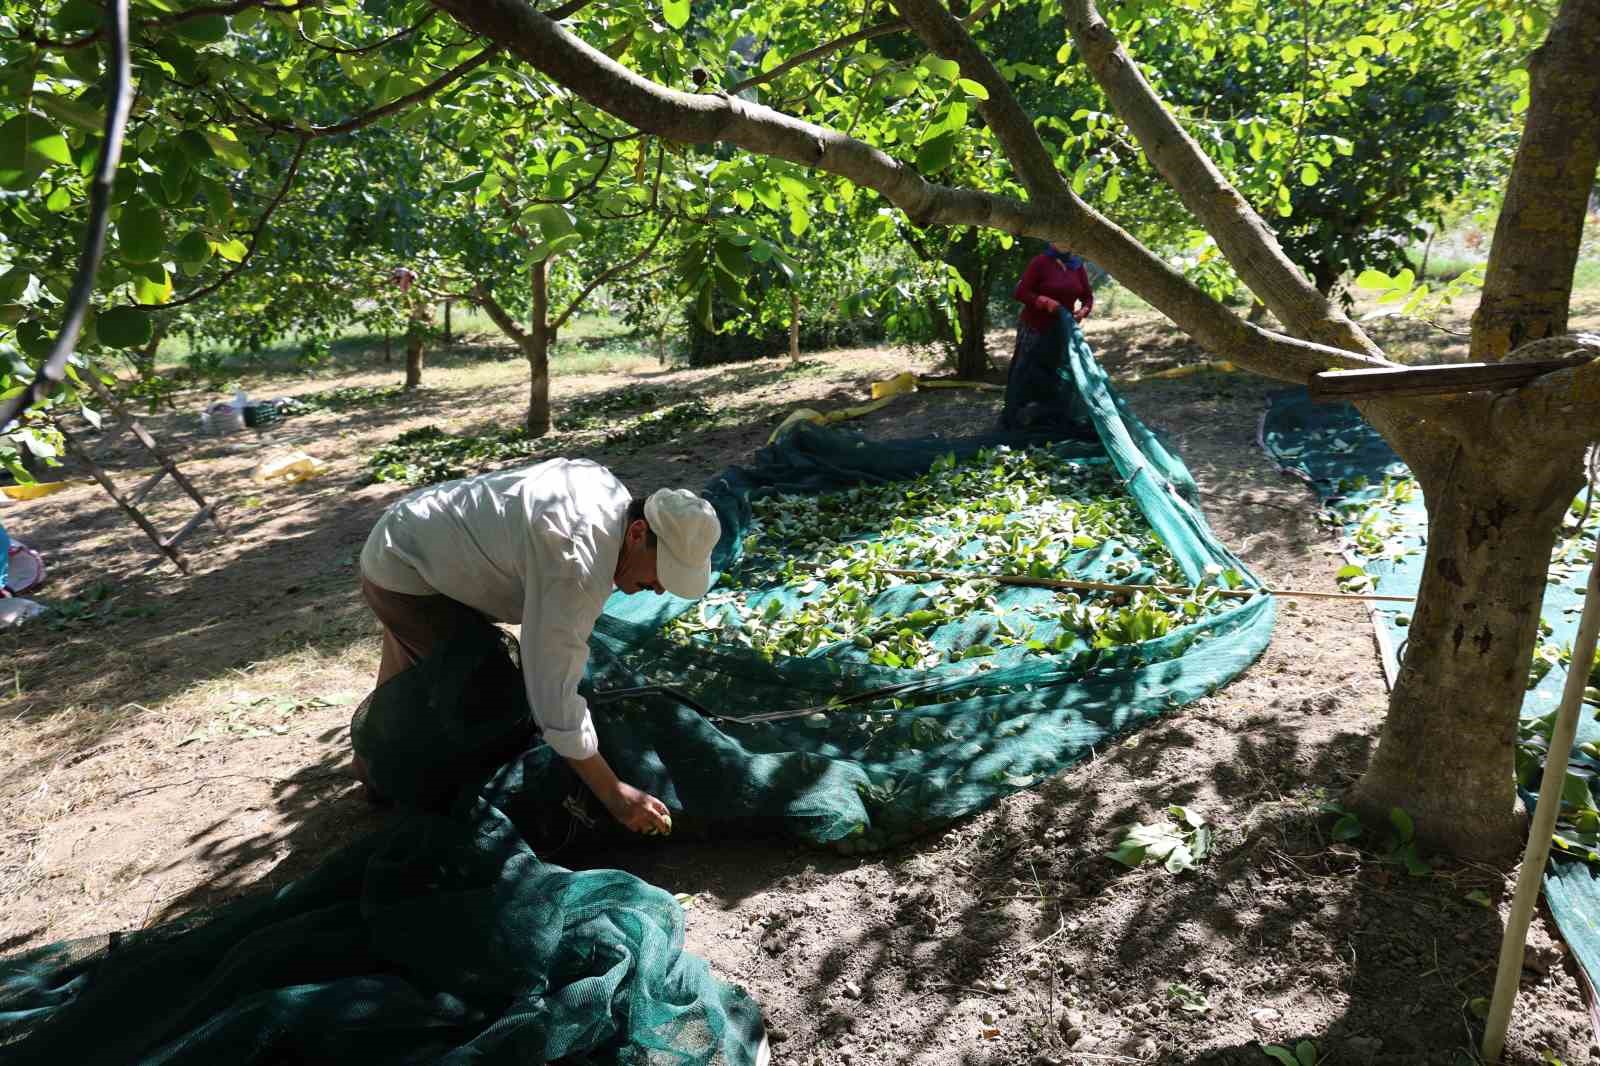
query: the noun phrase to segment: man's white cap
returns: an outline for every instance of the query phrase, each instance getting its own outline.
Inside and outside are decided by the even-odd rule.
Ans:
[[[720,523],[715,510],[709,503],[691,491],[682,489],[660,489],[650,495],[644,504],[644,516],[658,540],[657,575],[665,590],[685,599],[695,599],[705,594],[711,581],[710,556],[721,536]]]

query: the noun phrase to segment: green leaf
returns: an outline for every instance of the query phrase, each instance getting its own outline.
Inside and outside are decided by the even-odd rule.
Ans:
[[[920,65],[934,75],[946,81],[955,81],[960,75],[960,69],[959,64],[953,61],[934,56],[926,56],[921,60]]]
[[[1139,866],[1145,861],[1146,853],[1143,847],[1123,842],[1115,851],[1106,853],[1106,857],[1131,868]]]
[[[536,205],[523,214],[524,219],[539,226],[547,243],[574,232],[574,219],[568,210],[558,204]]]
[[[230,262],[235,263],[241,262],[248,252],[248,247],[240,240],[235,237],[226,241],[213,243],[213,250],[218,256]]]
[[[1395,280],[1387,275],[1375,269],[1369,268],[1362,271],[1356,279],[1356,286],[1363,289],[1380,290],[1388,290],[1395,287]]]
[[[1088,182],[1094,173],[1096,167],[1092,162],[1086,161],[1075,170],[1071,184],[1072,190],[1075,195],[1082,196],[1086,189]]]
[[[0,126],[0,187],[16,190],[30,187],[51,163],[71,164],[71,154],[65,139],[55,127],[34,115],[23,112]]]
[[[1345,814],[1336,821],[1331,831],[1334,840],[1344,842],[1356,839],[1361,835],[1363,828],[1359,818],[1353,814]]]
[[[1293,1054],[1289,1049],[1280,1046],[1273,1045],[1262,1047],[1262,1051],[1270,1058],[1284,1066],[1299,1066]]]
[[[681,29],[688,22],[690,15],[690,0],[663,0],[663,16],[668,25],[674,29]]]
[[[1308,186],[1315,186],[1320,178],[1320,172],[1316,166],[1308,163],[1302,166],[1299,174],[1302,184]]]
[[[51,213],[60,213],[65,211],[71,206],[72,198],[65,186],[56,186],[50,193],[45,202],[45,209]]]
[[[988,90],[980,83],[970,79],[962,77],[957,79],[957,84],[970,95],[979,100],[989,100]]]
[[[957,140],[955,133],[946,132],[920,146],[917,155],[917,168],[925,175],[930,176],[938,174],[953,162],[956,150]]]
[[[0,303],[11,303],[20,299],[27,290],[31,277],[29,271],[21,267],[14,267],[0,276]]]
[[[1317,1060],[1317,1050],[1315,1044],[1309,1041],[1301,1041],[1296,1046],[1295,1051],[1299,1066],[1316,1066]]]
[[[67,0],[55,17],[55,22],[58,29],[71,33],[81,33],[98,29],[103,24],[105,12],[102,6],[90,0]]]
[[[1408,843],[1414,838],[1414,823],[1411,817],[1402,807],[1391,807],[1388,812],[1390,821],[1397,832],[1402,843]]]
[[[164,303],[172,297],[173,285],[164,267],[159,264],[153,264],[152,276],[141,274],[135,276],[134,283],[135,296],[139,303],[146,305],[156,305]]]
[[[216,152],[207,138],[197,130],[183,130],[176,139],[176,144],[183,157],[192,164],[204,162],[216,158]]]
[[[475,190],[482,185],[486,177],[486,172],[481,170],[445,184],[441,186],[442,191],[449,192],[458,192]]]
[[[1339,569],[1336,573],[1336,580],[1343,581],[1362,576],[1366,573],[1362,566],[1353,564],[1349,564]]]
[[[98,321],[99,339],[108,346],[120,348],[131,348],[140,347],[148,343],[153,333],[153,325],[147,312],[131,306],[117,306],[100,313]]]
[[[92,133],[99,133],[104,127],[105,117],[102,111],[83,105],[79,100],[59,94],[45,93],[37,93],[33,98],[34,104],[47,114],[64,123]]]
[[[1569,771],[1564,778],[1561,799],[1563,807],[1570,807],[1580,811],[1593,808],[1594,804],[1587,779],[1580,775]]]
[[[203,15],[176,23],[172,28],[179,36],[201,44],[213,44],[225,39],[229,32],[229,23],[227,17],[222,15]]]
[[[205,131],[203,135],[218,158],[233,169],[248,169],[251,164],[250,156],[230,130]]]
[[[186,264],[201,265],[211,258],[212,252],[211,242],[205,237],[204,233],[198,230],[192,230],[175,245],[175,251],[178,258]]]
[[[17,326],[15,337],[18,345],[26,355],[36,358],[42,358],[48,355],[55,336],[46,331],[42,323],[36,320],[26,320]]]
[[[159,208],[147,198],[140,196],[124,206],[117,224],[122,259],[137,263],[155,261],[165,249],[166,238],[164,219]]]

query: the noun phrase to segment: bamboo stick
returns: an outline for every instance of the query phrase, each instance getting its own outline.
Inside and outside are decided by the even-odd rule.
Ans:
[[[1002,584],[1080,591],[1106,591],[1115,592],[1148,591],[1182,594],[1209,592],[1243,599],[1261,593],[1288,598],[1311,598],[1356,601],[1414,602],[1416,597],[1372,594],[1344,593],[1284,589],[1202,587],[1156,584],[1123,584],[1103,582],[1038,578],[1019,575],[1007,575],[968,571],[946,571],[891,569],[886,568],[879,572],[898,576],[927,578],[943,580],[992,580]]]
[[[1551,737],[1538,800],[1500,950],[1497,973],[1482,1046],[1482,1058],[1489,1064],[1499,1063],[1519,983],[1525,948],[1527,929],[1536,903],[1551,846],[1572,746],[1578,726],[1582,701],[1600,630],[1600,555],[1591,568],[1584,605],[1575,639],[1563,696]]]

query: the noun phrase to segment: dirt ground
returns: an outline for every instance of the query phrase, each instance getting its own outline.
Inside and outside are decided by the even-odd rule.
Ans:
[[[1387,699],[1372,634],[1361,609],[1349,604],[1287,601],[1270,648],[1238,681],[1097,753],[1094,759],[910,847],[849,859],[783,842],[668,843],[590,857],[576,865],[619,866],[692,900],[686,913],[688,946],[764,1004],[778,1063],[1269,1063],[1262,1045],[1314,1041],[1324,1064],[1474,1063],[1473,1000],[1488,996],[1510,883],[1498,872],[1443,862],[1416,879],[1377,853],[1331,842],[1321,808],[1363,769]],[[93,485],[0,507],[7,532],[44,552],[51,578],[39,597],[68,607],[53,620],[0,635],[9,677],[0,674],[0,952],[111,929],[142,927],[295,877],[389,816],[368,806],[350,776],[346,721],[377,668],[377,628],[355,596],[355,556],[372,522],[403,486],[361,483],[365,455],[401,431],[433,422],[461,431],[516,421],[526,389],[519,362],[484,362],[464,351],[436,360],[418,394],[387,406],[295,418],[261,436],[200,437],[194,411],[214,396],[184,395],[180,412],[146,419],[205,492],[226,500],[231,537],[198,536],[190,578],[153,562],[152,548]],[[1153,315],[1090,322],[1090,338],[1138,415],[1171,437],[1198,480],[1215,530],[1267,583],[1332,590],[1340,560],[1307,488],[1277,471],[1256,446],[1256,425],[1271,383],[1209,369],[1171,380],[1150,373],[1206,359]],[[901,351],[862,350],[721,368],[556,378],[555,403],[636,380],[692,388],[722,414],[716,427],[667,444],[622,452],[593,433],[560,435],[552,448],[608,463],[636,492],[664,484],[696,485],[749,456],[793,407],[837,408],[864,400],[870,382],[933,362]],[[1600,1062],[1575,966],[1537,921],[1507,1063]],[[1174,802],[1201,810],[1219,830],[1217,852],[1192,873],[1124,869],[1103,857],[1124,829]],[[853,424],[872,437],[959,436],[993,424],[996,394],[943,389],[915,394]],[[300,446],[332,464],[326,476],[297,486],[253,483],[248,473],[265,454]],[[370,367],[316,380],[247,380],[257,396],[397,381],[376,355]],[[185,505],[171,497],[153,510],[169,529],[187,517]],[[125,450],[111,466],[131,485],[140,474]]]

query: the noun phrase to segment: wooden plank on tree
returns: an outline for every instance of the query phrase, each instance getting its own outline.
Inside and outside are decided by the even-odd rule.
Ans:
[[[1321,403],[1340,402],[1366,397],[1424,395],[1443,395],[1482,390],[1501,390],[1518,388],[1545,374],[1581,365],[1590,361],[1593,356],[1586,354],[1558,359],[1514,362],[1472,363],[1334,371],[1326,371],[1312,376],[1309,389],[1313,401]]]

